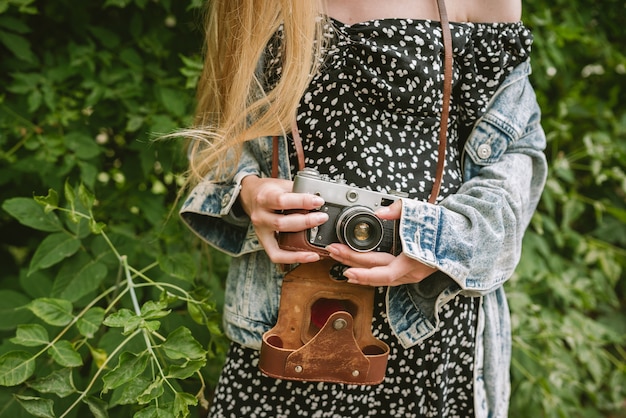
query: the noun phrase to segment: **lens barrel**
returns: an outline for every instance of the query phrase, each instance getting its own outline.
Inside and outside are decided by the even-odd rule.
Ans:
[[[370,251],[378,248],[383,239],[383,225],[381,221],[374,213],[371,209],[363,206],[352,206],[344,209],[337,218],[336,225],[337,236],[341,242],[347,245],[355,251],[364,252]]]

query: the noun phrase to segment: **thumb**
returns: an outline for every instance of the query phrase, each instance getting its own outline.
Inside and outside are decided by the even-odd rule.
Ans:
[[[398,198],[392,205],[378,209],[375,213],[379,218],[389,220],[398,219],[401,217],[402,209],[402,200]]]

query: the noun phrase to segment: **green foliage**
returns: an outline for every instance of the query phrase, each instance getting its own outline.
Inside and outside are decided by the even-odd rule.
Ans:
[[[122,0],[76,1],[0,0],[0,219],[0,265],[0,417],[52,416],[138,417],[202,415],[224,356],[225,341],[220,332],[221,285],[229,259],[200,246],[175,217],[178,174],[185,170],[184,151],[179,142],[153,142],[153,137],[188,124],[201,65],[201,0]],[[625,417],[626,382],[626,107],[625,11],[623,1],[558,1],[525,0],[525,20],[535,33],[532,77],[543,111],[543,124],[548,136],[549,179],[542,201],[526,236],[523,257],[515,276],[507,285],[513,321],[512,417]]]
[[[0,417],[149,416],[181,417],[203,413],[223,357],[226,343],[220,331],[220,276],[227,267],[228,259],[202,250],[175,217],[178,174],[184,171],[184,152],[179,142],[154,141],[155,137],[189,123],[200,65],[198,55],[201,50],[200,1],[103,1],[99,2],[0,0],[0,186],[0,231],[2,235],[0,291]]]
[[[511,416],[580,417],[626,416],[626,311],[626,113],[626,59],[622,46],[626,42],[624,4],[620,1],[597,2],[580,0],[574,4],[559,0],[555,2],[531,0],[525,2],[526,20],[535,33],[533,79],[543,112],[543,124],[548,136],[549,177],[539,210],[525,239],[523,258],[516,275],[507,287],[514,322],[513,390]]]
[[[3,208],[20,222],[50,233],[37,247],[25,272],[26,277],[58,267],[50,297],[36,297],[22,307],[35,316],[28,323],[16,324],[15,336],[6,340],[0,360],[0,386],[21,388],[13,394],[15,401],[34,416],[57,417],[73,416],[81,405],[97,417],[123,413],[122,406],[130,405],[136,416],[151,416],[156,411],[163,416],[180,417],[190,416],[189,407],[200,404],[206,409],[207,402],[205,398],[206,380],[201,371],[206,365],[208,357],[220,351],[219,339],[211,341],[209,332],[198,332],[198,323],[219,337],[215,303],[195,296],[201,294],[192,286],[194,277],[183,274],[189,271],[187,258],[174,256],[167,260],[167,270],[179,273],[154,280],[149,277],[158,266],[158,261],[142,269],[134,268],[119,250],[124,245],[107,232],[106,226],[98,223],[93,217],[94,196],[80,185],[77,190],[66,184],[64,193],[66,204],[61,208],[57,193],[51,190],[47,196],[35,198],[44,212],[36,211],[32,199],[14,198],[5,201]],[[189,305],[203,314],[187,321],[185,310]],[[107,285],[107,271],[115,271],[114,284]],[[57,399],[72,399],[72,403],[57,408]],[[193,335],[202,335],[210,344],[201,344]],[[15,410],[5,407],[6,416],[14,416]],[[170,320],[175,311],[179,311],[180,319]],[[67,280],[71,280],[72,286],[56,285]],[[64,270],[69,264],[73,273],[67,275]],[[185,391],[196,385],[194,395]],[[78,242],[69,247],[66,242]]]

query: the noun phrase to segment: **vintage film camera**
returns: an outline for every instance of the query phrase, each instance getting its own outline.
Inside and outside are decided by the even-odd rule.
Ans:
[[[377,251],[390,253],[396,255],[400,253],[401,247],[398,235],[398,221],[384,220],[378,218],[374,213],[378,208],[390,205],[404,195],[400,192],[394,192],[387,194],[367,190],[348,185],[343,179],[320,174],[316,169],[306,168],[297,173],[295,177],[293,191],[299,193],[307,193],[319,195],[325,200],[325,204],[319,210],[329,214],[329,220],[321,225],[301,232],[291,233],[281,233],[278,238],[279,244],[282,249],[315,251],[323,256],[327,256],[326,246],[332,243],[342,243],[359,252]]]
[[[378,193],[347,185],[342,179],[321,175],[317,170],[306,168],[296,174],[293,192],[317,194],[325,199],[325,205],[318,210],[328,213],[330,219],[321,226],[294,233],[280,233],[277,238],[282,249],[315,251],[323,258],[318,262],[300,264],[288,272],[283,279],[277,324],[264,334],[259,363],[259,367],[266,375],[282,379],[332,382],[354,384],[378,384],[384,379],[389,351],[388,345],[374,337],[371,330],[374,304],[374,287],[347,283],[343,274],[346,267],[329,258],[325,247],[331,243],[342,242],[358,252],[377,251],[398,254],[401,250],[398,234],[398,221],[381,220],[373,213],[381,207],[390,206],[400,195]]]

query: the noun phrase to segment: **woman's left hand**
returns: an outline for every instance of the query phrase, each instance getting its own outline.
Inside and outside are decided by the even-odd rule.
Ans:
[[[326,248],[333,259],[350,267],[343,273],[350,283],[373,286],[394,286],[419,282],[437,270],[411,258],[402,253],[398,257],[388,253],[370,252],[357,252],[342,244],[331,244]],[[390,206],[379,210],[375,213],[379,218],[389,220],[400,219],[402,204],[400,199]]]

